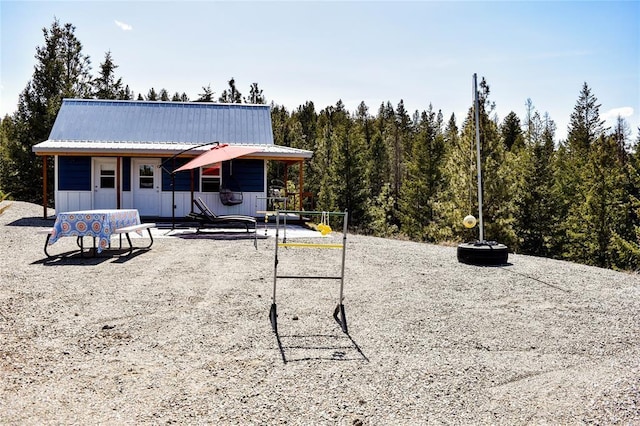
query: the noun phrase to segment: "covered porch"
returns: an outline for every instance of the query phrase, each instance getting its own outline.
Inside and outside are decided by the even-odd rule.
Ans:
[[[43,217],[48,218],[49,195],[53,187],[56,211],[98,208],[96,198],[105,183],[113,195],[107,207],[119,209],[136,207],[134,188],[144,178],[138,168],[152,169],[149,186],[155,186],[159,208],[156,214],[141,214],[148,217],[161,218],[181,218],[193,211],[193,201],[198,195],[212,205],[224,209],[223,214],[241,214],[258,216],[257,212],[266,210],[268,198],[275,196],[287,198],[287,207],[304,210],[304,199],[313,199],[312,194],[304,190],[304,161],[312,156],[310,152],[284,147],[274,146],[240,147],[249,152],[244,154],[242,150],[228,158],[219,158],[189,167],[184,167],[190,162],[203,156],[207,151],[191,146],[175,153],[175,144],[170,151],[141,153],[135,150],[103,149],[56,149],[40,150],[35,153],[42,158],[43,166],[42,184],[43,204]],[[249,191],[245,191],[242,203],[221,207],[221,189],[211,192],[204,192],[201,181],[206,170],[217,169],[216,176],[221,176],[228,181],[235,167],[239,171],[242,164],[248,162],[263,163],[261,185]],[[69,192],[60,186],[59,166],[63,158],[67,163],[69,158],[87,159],[87,167],[91,167],[92,184],[83,191]],[[276,194],[267,179],[267,162],[278,162],[285,166],[284,182],[292,180],[296,183],[294,192],[286,188]],[[51,160],[55,165],[53,183],[47,173]],[[69,198],[87,200],[76,205],[65,201]],[[105,172],[105,164],[112,169]],[[179,182],[174,181],[177,175]]]

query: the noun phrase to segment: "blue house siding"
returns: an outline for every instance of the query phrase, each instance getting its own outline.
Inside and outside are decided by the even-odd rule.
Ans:
[[[58,189],[62,191],[91,191],[91,173],[92,157],[78,156],[58,156]],[[122,157],[122,191],[131,191],[131,157]]]
[[[180,192],[187,192],[191,191],[191,171],[176,172],[175,179],[175,191]],[[171,176],[169,172],[163,168],[162,171],[162,191],[172,191],[171,182]],[[165,164],[165,166],[168,170],[172,170],[176,169],[190,161],[190,158],[175,158],[171,164]],[[199,181],[200,177],[198,168],[193,170],[194,180],[194,189],[197,190],[199,186]],[[175,166],[173,163],[175,160]]]
[[[264,160],[247,160],[238,159],[223,163],[222,172],[223,187],[236,191],[257,192],[264,192]],[[58,160],[58,189],[62,191],[91,191],[91,172],[92,157],[76,156],[60,156]],[[131,157],[122,157],[122,192],[131,192]],[[175,174],[175,191],[191,192],[191,171],[185,171]],[[163,169],[162,174],[162,191],[172,191],[170,173]],[[194,189],[198,192],[200,176],[199,169],[193,169]],[[176,168],[186,163],[190,159],[176,159]]]
[[[122,157],[122,189],[125,193],[131,191],[131,157]]]
[[[65,191],[91,191],[91,157],[71,156],[60,156],[58,159],[58,189]]]
[[[264,160],[250,160],[236,159],[223,163],[222,171],[222,187],[235,191],[260,192],[265,190],[264,173]]]

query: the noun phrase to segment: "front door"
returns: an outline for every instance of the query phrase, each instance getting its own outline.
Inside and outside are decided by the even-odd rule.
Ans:
[[[94,209],[117,209],[116,176],[116,158],[94,158],[94,183],[93,206]]]
[[[141,216],[159,216],[160,210],[160,161],[156,159],[133,159],[133,204]]]

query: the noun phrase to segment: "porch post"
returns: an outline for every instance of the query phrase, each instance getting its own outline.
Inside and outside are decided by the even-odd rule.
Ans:
[[[121,209],[121,157],[119,156],[117,157],[116,172],[116,207],[117,209]]]
[[[284,185],[285,193],[288,193],[287,189],[288,177],[289,164],[286,162],[285,162],[284,181]]]
[[[303,192],[303,173],[304,175],[303,166],[303,160],[300,160],[299,163],[299,206],[298,210],[302,211],[303,201],[302,202]]]
[[[43,218],[46,219],[48,215],[47,208],[48,203],[47,190],[47,156],[45,155],[41,158],[43,158]]]
[[[194,189],[195,191],[194,184],[194,169],[190,169],[190,190],[191,188],[190,195],[190,205],[189,209],[190,213],[193,213],[194,195]]]
[[[286,201],[285,205],[289,206],[289,195],[290,195],[288,191],[288,169],[289,165],[285,160],[284,165],[285,165],[284,174],[284,193],[286,197]]]

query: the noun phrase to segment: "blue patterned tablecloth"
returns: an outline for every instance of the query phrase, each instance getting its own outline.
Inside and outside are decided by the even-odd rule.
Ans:
[[[49,245],[53,244],[60,238],[66,236],[88,236],[98,238],[97,250],[99,254],[105,248],[109,246],[111,236],[114,230],[124,227],[140,224],[141,223],[138,211],[134,209],[115,209],[113,210],[90,210],[59,213],[56,219],[51,236],[49,240]]]

